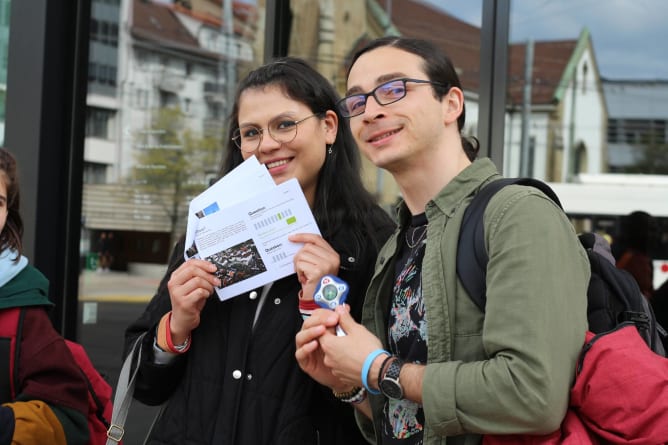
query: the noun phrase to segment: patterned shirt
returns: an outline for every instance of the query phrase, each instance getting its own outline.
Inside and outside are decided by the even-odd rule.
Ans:
[[[388,338],[391,352],[407,363],[427,363],[427,332],[425,314],[425,306],[422,294],[421,277],[422,260],[425,252],[427,221],[425,213],[413,216],[411,225],[405,233],[405,241],[402,245],[396,268],[395,282],[388,321]],[[424,413],[421,405],[406,399],[387,399],[384,403],[382,425],[383,444],[408,445],[422,445],[424,422]]]

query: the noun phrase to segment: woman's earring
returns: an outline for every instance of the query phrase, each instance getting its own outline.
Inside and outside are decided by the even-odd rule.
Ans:
[[[326,144],[327,152],[330,156],[332,153],[332,144]]]

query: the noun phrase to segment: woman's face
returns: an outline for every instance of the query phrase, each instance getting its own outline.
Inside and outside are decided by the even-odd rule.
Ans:
[[[7,197],[6,176],[3,171],[0,171],[0,232],[2,232],[6,223],[8,213],[7,202]]]
[[[327,155],[326,144],[334,144],[338,123],[337,116],[331,109],[318,116],[312,116],[315,112],[303,103],[290,98],[277,85],[270,85],[266,87],[246,89],[240,96],[238,124],[243,137],[258,143],[254,151],[249,151],[248,144],[242,154],[244,160],[253,155],[268,169],[277,185],[296,177],[310,206],[313,207],[318,175]],[[277,140],[270,135],[269,126]],[[256,146],[253,142],[250,150]]]

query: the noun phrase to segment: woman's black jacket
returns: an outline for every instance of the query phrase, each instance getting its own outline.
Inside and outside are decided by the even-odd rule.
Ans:
[[[295,336],[301,327],[302,319],[298,309],[298,293],[300,287],[295,274],[274,282],[253,326],[262,289],[256,289],[257,294],[246,293],[222,302],[212,294],[201,314],[201,324],[193,331],[191,349],[167,365],[154,365],[152,352],[155,329],[160,318],[171,309],[167,285],[171,272],[183,262],[183,239],[175,248],[166,274],[153,298],[142,315],[126,330],[126,355],[136,336],[148,330],[142,346],[142,359],[134,395],[136,399],[146,404],[155,405],[168,401],[166,408],[153,429],[149,444],[203,445],[208,444],[270,445],[331,444],[351,445],[365,443],[355,424],[352,407],[335,399],[330,390],[319,385],[302,372],[295,360]],[[361,252],[352,252],[346,228],[340,228],[329,242],[342,258],[339,276],[351,285],[348,300],[353,316],[359,321],[364,293],[372,274],[377,251],[394,228],[389,216],[377,214],[370,217],[380,222]]]

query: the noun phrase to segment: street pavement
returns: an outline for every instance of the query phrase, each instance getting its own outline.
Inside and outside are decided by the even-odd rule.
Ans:
[[[164,269],[156,269],[156,271],[142,275],[115,271],[104,272],[85,270],[80,274],[79,285],[79,301],[93,301],[139,303],[144,303],[148,302],[155,292],[162,276],[158,276],[159,271],[164,272]]]
[[[122,358],[125,330],[130,323],[140,316],[146,305],[157,289],[160,279],[157,273],[141,275],[113,271],[101,273],[84,269],[80,276],[79,291],[79,321],[77,339],[85,348],[97,370],[105,376],[115,390],[122,363]],[[125,427],[126,431],[123,440],[123,445],[141,445],[157,412],[157,408],[144,405],[137,401],[132,401]]]

